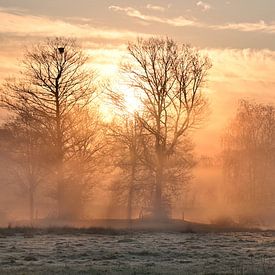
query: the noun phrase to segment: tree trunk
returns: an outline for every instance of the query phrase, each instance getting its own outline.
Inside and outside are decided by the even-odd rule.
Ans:
[[[164,165],[165,153],[164,147],[165,149],[165,143],[162,136],[161,125],[161,119],[162,109],[159,105],[158,108],[158,115],[156,120],[157,124],[157,133],[155,143],[155,149],[157,160],[156,172],[155,185],[155,199],[153,213],[153,217],[158,220],[162,219],[166,217],[165,211],[163,203],[163,199],[162,195],[164,178],[163,179],[164,169]]]
[[[32,223],[34,219],[34,191],[32,190],[30,190],[29,195],[29,208],[30,218],[30,222]]]
[[[161,165],[157,168],[156,177],[156,182],[155,199],[154,214],[154,218],[159,219],[161,219],[163,215],[162,198],[162,194],[163,176],[163,168]]]
[[[59,71],[57,77],[56,76],[55,89],[56,89],[55,94],[55,103],[56,111],[55,115],[56,115],[55,119],[56,125],[56,141],[57,171],[56,170],[57,176],[57,189],[58,211],[58,219],[63,219],[64,217],[64,185],[63,164],[63,134],[61,124],[60,96],[59,89],[59,81],[61,77],[61,71]]]
[[[63,173],[63,169],[62,164],[57,165],[59,166],[57,170],[57,194],[58,212],[58,219],[63,219],[64,217],[64,186]]]
[[[132,217],[132,210],[133,204],[134,186],[135,182],[136,166],[135,155],[132,159],[131,175],[129,191],[128,197],[127,210],[127,218],[131,225]]]
[[[155,219],[163,219],[165,216],[162,198],[163,184],[164,180],[163,175],[164,170],[163,155],[161,145],[157,145],[157,166],[155,184],[155,199],[154,212],[153,214]]]
[[[127,211],[127,218],[130,223],[131,223],[132,217],[132,209],[133,193],[133,188],[132,183],[131,181],[131,185],[130,187],[128,196]]]

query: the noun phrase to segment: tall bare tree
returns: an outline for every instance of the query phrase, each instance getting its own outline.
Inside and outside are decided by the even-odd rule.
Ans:
[[[154,160],[153,168],[155,175],[155,184],[154,217],[158,218],[162,218],[166,215],[163,194],[163,190],[165,182],[165,173],[169,157],[177,151],[177,146],[186,136],[189,130],[200,122],[206,106],[206,102],[202,94],[202,88],[204,84],[206,75],[211,66],[209,59],[201,54],[195,49],[187,45],[180,45],[171,39],[165,39],[151,38],[146,40],[142,39],[138,39],[136,43],[129,43],[128,48],[130,61],[123,66],[123,70],[128,78],[128,83],[138,94],[143,106],[142,110],[139,114],[139,119],[143,126],[154,140],[154,146],[151,147]]]
[[[259,215],[267,214],[273,207],[275,200],[274,186],[275,150],[275,110],[274,106],[256,103],[241,99],[238,110],[234,118],[227,127],[222,139],[223,143],[223,150],[224,172],[226,183],[227,198],[233,208],[237,208],[237,210],[245,216],[251,216],[256,219]]]
[[[88,72],[85,66],[88,58],[77,44],[75,40],[62,38],[50,39],[43,43],[37,45],[26,52],[23,61],[23,70],[21,76],[18,81],[12,80],[8,80],[2,91],[1,101],[3,106],[21,116],[27,112],[31,112],[33,116],[45,133],[45,139],[52,144],[52,155],[55,168],[57,188],[58,216],[61,218],[64,211],[63,206],[65,182],[64,183],[63,166],[68,150],[67,146],[71,138],[70,134],[71,128],[77,123],[77,114],[72,120],[72,113],[78,108],[85,108],[92,99],[95,94],[95,86],[93,85],[96,75],[92,72]]]

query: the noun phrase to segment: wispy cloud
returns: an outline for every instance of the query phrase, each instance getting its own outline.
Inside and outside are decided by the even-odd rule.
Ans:
[[[234,82],[243,83],[245,82],[250,83],[256,83],[254,82],[263,83],[272,83],[275,85],[274,75],[275,73],[275,51],[264,49],[260,50],[250,49],[206,49],[202,51],[208,55],[213,62],[213,67],[211,70],[211,76],[212,80],[217,81],[221,83],[225,82],[229,84]],[[242,89],[239,90],[240,84],[237,84],[234,89],[242,93]],[[224,64],[228,64],[225,67]]]
[[[211,8],[210,4],[207,3],[202,1],[198,1],[196,4],[197,6],[201,8],[204,12],[210,10],[208,9],[212,9]]]
[[[162,6],[158,5],[147,4],[146,7],[147,9],[156,11],[163,12],[168,8],[170,8],[171,5],[170,4],[166,6]]]
[[[149,22],[154,22],[166,24],[178,27],[193,26],[195,26],[199,24],[199,23],[192,19],[184,18],[186,17],[180,16],[175,18],[171,18],[161,17],[150,15],[146,15],[142,13],[138,10],[131,7],[130,7],[110,6],[109,9],[114,11],[117,12],[124,12],[127,16],[140,19]]]
[[[269,24],[262,20],[258,22],[254,23],[248,22],[235,23],[217,24],[209,24],[201,22],[194,18],[186,18],[182,16],[178,17],[170,18],[159,16],[145,14],[138,10],[131,7],[110,6],[109,9],[118,12],[124,12],[127,16],[139,19],[148,22],[154,22],[161,23],[176,27],[196,27],[209,29],[216,30],[233,30],[243,32],[258,32],[271,33],[275,33],[275,22],[272,22]]]
[[[210,27],[214,29],[225,30],[235,30],[245,32],[260,32],[271,33],[275,33],[275,22],[270,23],[272,24],[267,24],[265,21],[261,20],[261,21],[254,23],[247,22],[241,23],[230,23],[222,25],[215,25]]]
[[[68,21],[60,19],[51,18],[43,16],[36,16],[25,14],[17,14],[14,12],[9,12],[0,8],[0,34],[7,34],[16,36],[37,36],[41,37],[58,36],[70,36],[78,38],[85,38],[110,39],[116,40],[123,39],[131,39],[136,37],[137,33],[126,30],[115,30],[103,28],[97,28],[90,25],[84,22],[78,24]]]
[[[0,7],[0,12],[9,13],[11,14],[22,15],[24,14],[29,10],[21,8],[17,7]]]

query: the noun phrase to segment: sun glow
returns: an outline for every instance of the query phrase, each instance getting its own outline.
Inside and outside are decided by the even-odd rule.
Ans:
[[[141,106],[141,102],[139,98],[134,90],[128,87],[124,86],[122,86],[122,92],[124,95],[125,107],[125,111],[132,114],[138,111],[142,108]]]

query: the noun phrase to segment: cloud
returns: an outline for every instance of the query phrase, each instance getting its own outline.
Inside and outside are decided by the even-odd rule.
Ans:
[[[114,6],[110,6],[109,9],[114,11],[117,12],[124,12],[127,16],[135,18],[149,22],[153,22],[167,24],[173,26],[180,27],[193,26],[197,26],[199,23],[192,19],[189,19],[182,16],[174,18],[169,18],[154,16],[150,15],[146,15],[142,13],[138,10],[131,7],[126,7]]]
[[[93,27],[85,22],[85,20],[81,23],[74,23],[70,22],[65,19],[56,19],[43,16],[36,16],[25,14],[21,14],[11,13],[4,10],[0,8],[0,34],[6,34],[16,36],[36,36],[40,37],[59,36],[72,36],[78,38],[92,38],[114,40],[126,40],[135,38],[137,35],[137,33],[126,30],[114,30],[110,29],[100,28]]]
[[[171,6],[169,5],[166,7],[157,5],[147,4],[146,7],[147,9],[157,11],[163,12],[167,9],[165,8],[168,8]]]
[[[223,82],[229,82],[234,81],[251,83],[260,82],[271,83],[275,83],[274,77],[275,73],[275,51],[265,49],[261,50],[249,49],[207,49],[203,51],[208,54],[213,61],[213,67],[211,71],[212,76],[214,81]]]
[[[22,15],[24,14],[29,10],[21,8],[17,7],[0,7],[0,11],[6,13],[7,13],[18,15]]]
[[[148,22],[153,22],[165,24],[175,27],[195,27],[216,30],[233,30],[243,32],[258,32],[271,33],[275,33],[275,22],[272,22],[269,24],[262,20],[258,22],[254,23],[248,22],[232,23],[220,24],[209,24],[201,22],[194,18],[189,19],[182,16],[173,18],[162,17],[158,16],[148,15],[142,13],[138,10],[131,7],[110,6],[109,9],[115,12],[124,12],[127,16],[139,19]],[[198,2],[199,3],[202,1]]]
[[[267,24],[265,21],[261,20],[259,22],[253,23],[246,22],[242,23],[230,23],[223,25],[215,25],[211,26],[211,28],[219,30],[233,30],[245,32],[260,32],[271,33],[275,33],[275,22],[270,23],[272,24]]]
[[[198,1],[196,4],[197,6],[201,8],[204,12],[210,10],[208,9],[212,9],[211,8],[210,4],[207,3],[202,1]]]

